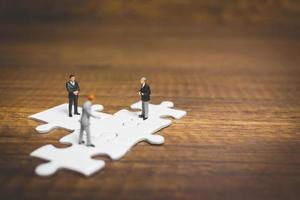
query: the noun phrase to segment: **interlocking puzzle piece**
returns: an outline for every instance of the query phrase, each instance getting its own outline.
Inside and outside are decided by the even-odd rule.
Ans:
[[[103,128],[97,135],[93,134],[92,138],[92,142],[96,147],[99,154],[104,154],[109,156],[112,160],[117,160],[124,156],[133,146],[142,141],[145,141],[151,144],[159,145],[164,143],[164,138],[159,135],[152,135],[156,132],[170,125],[172,121],[164,119],[154,119],[145,121],[138,117],[138,112],[133,113],[127,110],[122,110],[114,114],[112,118],[107,118],[101,121],[98,125]],[[77,144],[78,142],[79,132],[74,132],[60,139],[60,143],[71,144]]]
[[[72,144],[72,146],[65,148],[56,148],[51,145],[47,145],[32,152],[31,156],[33,156],[50,161],[48,163],[42,164],[36,168],[36,174],[43,176],[53,175],[58,169],[69,169],[83,174],[88,176],[101,169],[104,167],[104,163],[100,163],[90,157],[100,155],[107,155],[113,160],[117,160],[121,158],[136,144],[142,141],[146,141],[151,144],[164,144],[164,138],[159,135],[152,135],[152,134],[169,125],[170,125],[171,121],[162,119],[158,120],[154,119],[144,121],[138,117],[138,112],[133,113],[127,110],[122,110],[114,114],[113,117],[102,119],[98,124],[103,130],[98,134],[92,134],[92,142],[95,146],[95,148],[87,147],[84,145],[78,145],[79,130],[76,130],[72,133],[62,138],[59,142]]]
[[[186,115],[186,111],[179,110],[175,109],[173,109],[174,105],[173,102],[169,101],[164,101],[159,104],[160,105],[149,104],[149,111],[148,115],[149,119],[155,118],[168,117],[172,117],[176,119],[179,119]],[[135,103],[130,106],[133,109],[141,109],[142,107],[142,102],[140,101],[136,103]]]
[[[39,165],[35,170],[36,173],[41,176],[48,176],[53,174],[59,169],[69,169],[83,174],[88,176],[101,169],[105,166],[105,162],[101,160],[96,160],[91,158],[93,155],[93,148],[89,148],[84,146],[75,144],[70,147],[64,148],[57,148],[52,145],[46,145],[39,148],[32,152],[31,156],[36,157],[50,161]]]
[[[65,148],[56,148],[51,145],[46,145],[32,152],[31,156],[40,158],[50,161],[47,163],[39,165],[36,169],[36,173],[42,176],[54,174],[57,170],[63,168],[73,170],[88,176],[103,168],[105,164],[103,161],[91,159],[92,156],[101,155],[106,155],[115,160],[122,158],[134,145],[142,141],[146,141],[151,144],[164,144],[164,138],[159,135],[152,135],[156,132],[170,125],[172,121],[160,117],[169,116],[179,119],[187,113],[184,111],[172,109],[170,108],[174,106],[172,102],[163,102],[159,105],[154,105],[150,104],[149,107],[154,111],[149,115],[149,119],[145,121],[138,117],[139,112],[131,112],[127,110],[122,110],[112,115],[105,114],[100,120],[91,121],[91,133],[92,141],[95,145],[95,148],[86,147],[85,145],[78,145],[79,129],[77,129],[72,133],[62,138],[59,142],[72,144],[72,146]],[[141,103],[139,102],[132,105],[131,107],[137,109],[141,107]]]
[[[39,133],[46,133],[56,128],[63,128],[72,131],[80,128],[80,125],[79,120],[81,116],[79,115],[73,115],[73,117],[69,117],[68,114],[68,104],[66,103],[46,110],[29,116],[29,118],[41,121],[47,123],[36,127],[36,131]],[[111,115],[99,112],[103,110],[103,106],[101,105],[96,105],[96,104],[92,106],[92,111],[98,116],[102,119],[108,117],[112,116]],[[91,118],[91,123],[100,119],[92,118]],[[81,114],[83,108],[79,107],[78,106],[78,110]]]

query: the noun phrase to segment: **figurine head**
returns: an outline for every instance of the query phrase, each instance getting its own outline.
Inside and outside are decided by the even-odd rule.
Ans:
[[[69,77],[70,80],[74,82],[75,80],[75,75],[71,74]]]
[[[146,77],[142,77],[140,80],[140,82],[142,85],[147,82],[145,81],[147,80]]]
[[[92,102],[95,100],[95,96],[91,94],[92,95],[88,95],[87,99]]]

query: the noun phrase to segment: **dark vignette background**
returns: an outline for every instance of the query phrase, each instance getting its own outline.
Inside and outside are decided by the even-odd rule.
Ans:
[[[300,139],[300,73],[299,44],[300,4],[298,0],[151,0],[43,0],[0,0],[0,190],[0,199],[231,199],[294,199],[299,200],[300,173]],[[138,145],[121,160],[112,162],[108,158],[98,157],[106,161],[106,168],[92,177],[87,178],[63,169],[51,178],[42,178],[35,175],[34,168],[44,161],[28,156],[35,149],[48,143],[63,147],[57,140],[69,132],[59,129],[44,135],[38,135],[33,129],[40,123],[28,120],[27,116],[66,101],[64,83],[70,73],[76,73],[82,88],[80,103],[84,101],[84,96],[90,93],[97,94],[97,102],[105,105],[105,112],[112,113],[127,107],[137,99],[138,78],[143,75],[147,76],[153,89],[153,104],[167,99],[174,101],[177,107],[188,111],[188,116],[181,120],[174,120],[172,126],[160,132],[166,139],[165,145],[157,147],[142,143]]]

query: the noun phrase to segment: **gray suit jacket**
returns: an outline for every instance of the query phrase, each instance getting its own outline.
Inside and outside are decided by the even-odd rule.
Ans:
[[[98,117],[94,115],[93,114],[91,108],[92,107],[92,103],[90,101],[86,101],[83,105],[82,109],[82,113],[80,121],[82,127],[83,126],[89,126],[90,124],[90,117]]]

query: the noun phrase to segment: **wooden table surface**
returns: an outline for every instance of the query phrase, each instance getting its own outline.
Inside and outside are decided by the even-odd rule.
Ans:
[[[228,199],[271,200],[280,199],[300,199],[300,55],[300,39],[294,35],[249,34],[209,32],[181,29],[166,29],[162,27],[156,29],[119,27],[61,26],[56,27],[46,26],[37,27],[17,26],[1,27],[0,60],[0,186],[0,199],[165,199]],[[141,143],[136,146],[119,161],[112,161],[105,157],[98,156],[94,159],[104,159],[107,167],[89,178],[68,170],[61,170],[53,176],[44,178],[37,176],[34,172],[35,167],[45,161],[28,156],[32,151],[46,144],[52,144],[58,147],[65,147],[57,141],[69,132],[62,129],[57,129],[47,134],[37,134],[35,127],[41,123],[28,119],[29,115],[68,101],[64,85],[70,73],[75,73],[81,86],[80,105],[84,100],[84,96],[93,92],[97,97],[96,103],[104,105],[106,113],[113,113],[124,108],[129,109],[129,105],[138,100],[137,92],[140,76],[147,76],[152,89],[152,103],[159,103],[164,100],[172,100],[175,104],[176,108],[186,110],[189,114],[180,120],[173,120],[173,124],[158,133],[165,137],[165,145],[157,146]]]

